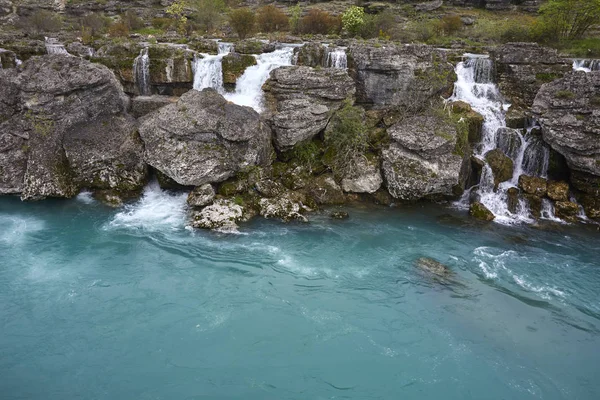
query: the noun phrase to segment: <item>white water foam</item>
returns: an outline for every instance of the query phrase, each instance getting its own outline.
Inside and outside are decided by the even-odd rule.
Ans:
[[[146,46],[146,48],[141,49],[140,54],[134,59],[133,68],[134,76],[134,81],[140,95],[146,96],[151,94],[150,85],[150,76],[149,67],[150,65],[149,50]]]
[[[125,205],[122,211],[118,212],[109,223],[107,228],[115,228],[138,229],[149,231],[174,230],[183,229],[185,224],[187,208],[186,200],[188,195],[187,193],[178,193],[174,194],[161,189],[157,182],[151,182],[144,190],[142,197],[136,203]]]
[[[0,225],[2,228],[0,231],[0,242],[12,245],[15,245],[22,242],[32,233],[38,232],[44,229],[45,225],[44,221],[32,217],[17,215],[0,214]]]
[[[88,204],[92,204],[96,202],[92,195],[92,192],[86,191],[82,191],[76,196],[76,200],[83,203]]]
[[[263,95],[262,86],[268,78],[271,71],[279,67],[292,65],[293,47],[284,47],[273,52],[256,55],[257,65],[247,68],[243,75],[236,81],[236,92],[224,94],[226,99],[236,104],[251,107],[260,113],[263,108]]]
[[[48,54],[57,54],[70,55],[65,48],[63,44],[58,41],[58,39],[54,38],[45,37],[45,45],[47,53]]]
[[[577,59],[573,61],[573,69],[576,71],[582,71],[588,73],[592,71],[596,71],[600,70],[600,60],[590,59]]]
[[[231,43],[219,42],[218,45],[218,55],[213,55],[202,53],[202,57],[194,57],[193,66],[193,73],[194,77],[193,88],[197,90],[201,90],[207,88],[212,88],[218,91],[219,93],[224,94],[222,70],[222,61],[223,57],[230,53],[233,45]]]
[[[331,49],[327,49],[327,55],[325,63],[325,67],[333,68],[346,69],[347,67],[347,59],[346,48],[342,47]]]

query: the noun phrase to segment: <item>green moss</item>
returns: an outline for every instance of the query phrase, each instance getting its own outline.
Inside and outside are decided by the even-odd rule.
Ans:
[[[562,91],[558,91],[555,93],[555,97],[561,99],[574,99],[576,94],[571,91],[567,90],[560,90]]]
[[[557,79],[562,77],[562,74],[554,73],[537,73],[536,76],[536,80],[545,83],[551,82]]]

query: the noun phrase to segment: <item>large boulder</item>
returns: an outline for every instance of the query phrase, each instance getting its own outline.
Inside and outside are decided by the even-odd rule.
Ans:
[[[556,151],[564,156],[570,169],[596,177],[600,177],[600,71],[587,73],[583,72],[571,72],[563,78],[542,86],[535,99],[533,109],[542,127],[543,139]],[[571,180],[577,189],[587,192],[593,189],[584,185],[576,185],[576,180]]]
[[[445,118],[434,115],[418,115],[407,118],[391,127],[388,131],[391,141],[389,148],[382,151],[382,168],[387,188],[393,197],[404,200],[415,200],[428,196],[438,195],[453,196],[455,187],[461,182],[461,173],[463,162],[463,158],[455,153],[457,141],[457,133],[454,125],[450,124]]]
[[[312,138],[324,129],[333,113],[341,107],[344,101],[352,99],[355,92],[354,83],[345,71],[340,69],[317,69],[301,66],[291,66],[274,69],[263,88],[268,109],[266,116],[273,128],[275,136],[275,144],[279,150],[288,150],[298,143]]]
[[[264,165],[270,162],[271,152],[270,131],[261,119],[258,113],[249,107],[239,106],[229,102],[221,95],[213,89],[205,89],[201,91],[190,91],[183,95],[177,103],[165,106],[144,117],[139,129],[141,137],[145,145],[145,159],[147,163],[181,185],[198,186],[207,183],[220,182],[232,177],[238,172],[256,165]]]
[[[347,49],[349,73],[356,81],[357,86],[356,97],[358,103],[363,103],[381,108],[392,106],[402,106],[410,108],[423,104],[432,97],[441,94],[450,96],[456,76],[454,72],[454,65],[448,61],[446,52],[427,45],[386,45],[378,47],[364,44],[354,44]]]
[[[514,165],[513,160],[506,156],[502,150],[498,149],[495,149],[490,151],[485,154],[485,159],[492,171],[494,179],[494,184],[496,188],[500,183],[508,180],[512,178],[513,174]]]
[[[0,140],[7,145],[0,150],[0,193],[18,193],[25,199],[36,199],[46,197],[69,197],[74,195],[82,188],[97,190],[110,190],[123,193],[140,190],[146,179],[146,166],[142,159],[143,146],[137,135],[135,120],[127,114],[128,100],[115,76],[104,66],[93,64],[80,58],[61,55],[49,55],[42,57],[34,57],[24,63],[21,68],[0,74]]]
[[[531,107],[538,91],[543,84],[562,77],[572,69],[571,63],[559,56],[557,50],[541,46],[536,43],[508,43],[491,50],[491,57],[495,64],[497,76],[497,83],[503,95],[510,99],[513,109],[522,109]]]
[[[251,66],[256,65],[257,62],[255,56],[232,52],[222,57],[222,67],[223,83],[226,85],[235,85],[239,77],[242,76],[246,69]]]
[[[341,182],[341,187],[345,192],[358,193],[367,193],[371,194],[376,192],[381,186],[383,182],[379,166],[379,160],[369,160],[365,157],[359,157],[352,161],[349,169],[346,173]]]

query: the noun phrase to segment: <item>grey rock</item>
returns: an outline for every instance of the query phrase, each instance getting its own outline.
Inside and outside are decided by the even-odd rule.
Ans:
[[[382,169],[388,190],[393,197],[404,200],[415,200],[432,195],[453,196],[453,189],[462,179],[461,172],[463,161],[460,156],[453,154],[456,144],[456,130],[443,119],[433,116],[418,115],[410,117],[391,127],[388,131],[392,140],[390,147],[382,152]]]
[[[446,52],[427,45],[384,45],[380,47],[375,47],[371,45],[355,44],[347,49],[349,73],[355,80],[357,85],[356,98],[358,103],[365,103],[381,108],[392,106],[402,106],[410,108],[423,104],[429,99],[442,93],[446,98],[451,94],[455,78],[454,65],[448,61]]]
[[[343,191],[355,193],[369,193],[371,194],[379,190],[383,182],[379,166],[379,160],[370,161],[363,157],[354,160],[349,170],[352,171],[342,178],[341,185]]]
[[[303,222],[308,222],[307,218],[300,213],[304,210],[302,204],[295,199],[288,193],[287,193],[275,198],[266,198],[260,199],[259,204],[260,209],[259,214],[265,218],[270,218],[279,219],[285,222],[296,220]]]
[[[176,103],[178,99],[177,97],[169,96],[154,95],[152,96],[137,96],[132,99],[131,104],[131,112],[134,117],[139,118],[152,112],[160,108],[170,104]]]
[[[183,95],[176,104],[167,105],[144,117],[139,129],[140,134],[145,146],[145,159],[148,164],[157,169],[181,185],[198,186],[208,183],[221,182],[233,176],[239,171],[247,167],[269,164],[272,150],[270,140],[270,132],[254,109],[229,103],[213,89],[205,89],[200,92],[193,90]]]
[[[495,149],[490,151],[485,154],[485,158],[491,169],[493,173],[495,187],[497,187],[500,183],[508,180],[512,178],[514,166],[512,159],[505,155],[503,151],[499,149]]]
[[[272,71],[269,79],[263,87],[268,108],[266,117],[273,128],[275,135],[275,143],[279,150],[286,150],[291,148],[299,142],[312,138],[325,128],[332,114],[341,107],[344,100],[352,98],[355,90],[353,81],[346,72],[340,69],[323,69],[319,70],[301,66],[280,67]]]
[[[296,60],[296,65],[301,66],[316,67],[321,66],[325,66],[326,59],[327,53],[327,49],[324,45],[320,43],[313,42],[305,44],[301,47],[294,49],[294,56]]]
[[[204,208],[198,212],[196,211],[192,212],[191,221],[191,226],[198,228],[208,229],[226,233],[233,233],[238,232],[238,222],[242,221],[243,217],[243,208],[229,200],[222,199],[216,201],[212,204]]]
[[[203,207],[213,202],[215,196],[215,192],[213,186],[209,184],[204,184],[193,189],[189,194],[187,200],[187,204],[192,207]]]
[[[600,177],[600,71],[587,73],[581,72],[571,72],[563,78],[544,85],[536,96],[533,109],[542,127],[543,139],[556,151],[565,157],[568,165],[572,170]],[[588,192],[593,189],[582,184],[578,189]]]
[[[141,189],[146,180],[146,168],[142,158],[142,144],[135,135],[135,122],[126,112],[128,101],[118,81],[106,67],[89,62],[77,57],[57,55],[30,58],[17,70],[0,74],[0,90],[3,98],[0,102],[0,135],[9,146],[1,150],[0,164],[4,172],[0,182],[0,193],[21,193],[22,199],[37,199],[47,197],[71,197],[84,187],[94,190],[132,191]],[[15,164],[8,168],[3,163],[11,161]]]

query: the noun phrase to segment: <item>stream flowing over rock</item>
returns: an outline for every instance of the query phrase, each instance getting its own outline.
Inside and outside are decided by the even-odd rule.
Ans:
[[[184,94],[176,104],[168,105],[146,116],[141,123],[139,131],[145,146],[145,159],[147,163],[181,185],[194,186],[223,181],[233,176],[239,171],[257,165],[264,165],[268,163],[272,152],[269,129],[263,122],[257,112],[248,107],[240,106],[230,103],[214,89],[205,89],[200,92],[192,90]]]
[[[355,92],[354,82],[344,70],[331,68],[319,70],[302,66],[280,67],[273,71],[263,87],[266,93],[265,98],[268,106],[267,119],[274,129],[275,143],[279,150],[290,149],[299,142],[312,138],[324,129],[333,113],[341,107],[344,100],[352,98]]]
[[[31,58],[20,68],[0,72],[0,140],[3,144],[0,151],[0,194],[21,194],[23,199],[37,199],[47,197],[72,197],[82,188],[128,192],[141,189],[146,180],[146,167],[142,159],[143,147],[136,132],[136,121],[126,113],[128,101],[119,83],[108,68],[76,57],[61,55],[50,55]]]

